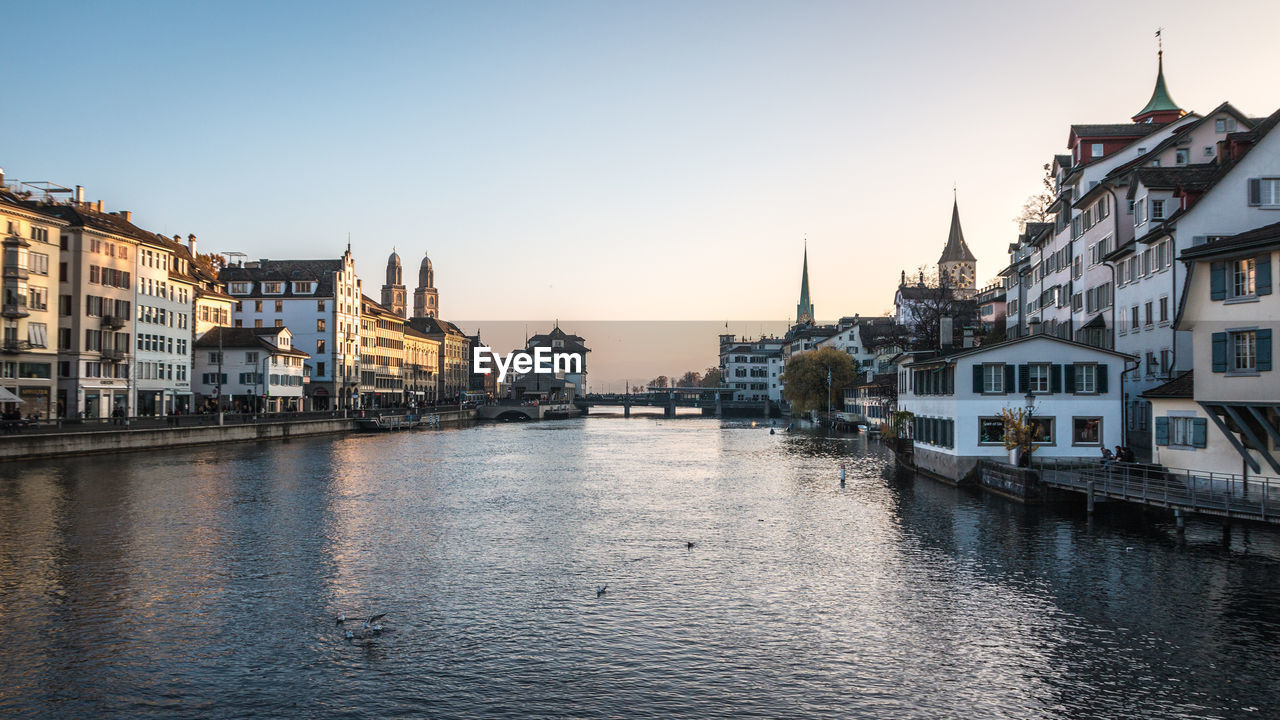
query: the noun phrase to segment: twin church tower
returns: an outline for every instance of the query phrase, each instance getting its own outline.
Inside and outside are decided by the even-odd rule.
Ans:
[[[403,271],[399,255],[394,250],[388,260],[386,272],[386,281],[381,290],[381,304],[403,318],[408,319],[407,310],[407,290],[403,282]],[[426,317],[439,318],[438,293],[434,285],[434,272],[430,258],[424,254],[419,268],[418,286],[413,295],[413,317],[419,318]]]

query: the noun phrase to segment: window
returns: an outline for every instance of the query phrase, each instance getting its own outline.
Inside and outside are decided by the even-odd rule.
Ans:
[[[983,393],[1004,393],[1005,367],[1003,364],[984,364],[982,367],[982,374],[983,380],[982,389]]]
[[[325,362],[318,362],[316,365],[316,376],[324,376],[326,373],[326,366]]]
[[[325,306],[326,304],[324,300],[318,300],[317,303],[317,312],[325,312]]]
[[[1249,188],[1249,206],[1269,207],[1273,208],[1280,207],[1280,178],[1254,178],[1248,180]]]
[[[1051,445],[1055,443],[1054,436],[1054,418],[1042,418],[1033,416],[1030,421],[1033,443],[1040,444]]]
[[[256,364],[258,361],[258,352],[245,352],[245,360],[246,364]]]
[[[991,445],[1004,443],[1004,429],[1003,420],[998,417],[983,417],[979,419],[979,444],[984,444]]]
[[[324,332],[326,328],[325,323],[325,319],[321,318],[317,320],[317,331]]]
[[[275,312],[279,313],[283,311],[283,300],[276,300],[274,304],[274,308]]]
[[[1091,158],[1096,159],[1102,157],[1104,153],[1104,145],[1101,143],[1091,143]]]
[[[1159,322],[1164,324],[1169,322],[1169,299],[1166,295],[1159,299]]]
[[[1234,372],[1252,373],[1257,371],[1257,331],[1253,330],[1246,331],[1235,331],[1227,333],[1230,350],[1230,358],[1229,369]]]
[[[1206,157],[1212,157],[1214,154],[1214,150],[1213,146],[1204,146],[1203,150]]]
[[[1146,222],[1146,216],[1145,218],[1147,203],[1145,198],[1135,202],[1133,206],[1134,212],[1134,223],[1136,227]]]
[[[260,300],[256,300],[254,303],[254,312],[262,312],[263,308],[263,302]]]
[[[268,294],[279,294],[283,293],[284,283],[278,281],[262,282],[262,292]]]
[[[1189,161],[1189,149],[1177,149],[1175,152],[1175,164],[1180,165],[1186,165]]]
[[[1151,200],[1151,220],[1160,220],[1164,219],[1164,210],[1165,200]]]
[[[1169,445],[1184,446],[1189,447],[1193,446],[1194,432],[1194,424],[1195,418],[1189,417],[1168,417],[1169,439]]]
[[[1028,391],[1034,393],[1050,393],[1050,364],[1045,363],[1029,364],[1028,371]]]
[[[1135,305],[1130,308],[1130,329],[1136,330],[1140,329],[1139,307]]]
[[[232,294],[248,294],[250,291],[250,284],[247,282],[231,282],[229,285],[229,292]]]
[[[1255,296],[1256,265],[1254,257],[1236,260],[1231,263],[1232,267],[1231,297],[1239,298]]]
[[[1093,445],[1097,446],[1101,444],[1101,431],[1102,417],[1075,417],[1072,421],[1072,445]]]
[[[315,291],[315,282],[301,282],[295,281],[293,284],[293,292],[296,294],[310,294]]]
[[[1098,366],[1093,364],[1084,364],[1082,363],[1073,365],[1074,379],[1074,386],[1076,394],[1092,394],[1097,392],[1097,376]]]
[[[1153,305],[1153,301],[1147,301],[1144,306],[1145,312],[1145,323],[1147,327],[1153,326],[1154,322]]]

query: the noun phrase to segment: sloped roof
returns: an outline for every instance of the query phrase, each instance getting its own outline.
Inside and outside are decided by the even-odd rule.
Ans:
[[[211,348],[262,348],[273,354],[309,358],[310,354],[294,348],[284,349],[273,344],[265,338],[275,336],[288,328],[280,327],[248,328],[235,328],[219,326],[210,329],[194,341],[194,347]]]
[[[1193,370],[1188,370],[1171,380],[1141,394],[1143,398],[1168,398],[1173,399],[1178,398],[1189,399],[1194,397],[1193,388]]]
[[[333,296],[335,291],[334,284],[334,274],[343,271],[343,259],[323,259],[321,260],[263,260],[257,263],[257,267],[231,266],[223,268],[218,275],[218,279],[225,284],[235,281],[250,281],[255,283],[251,294],[247,297],[265,297],[261,294],[260,283],[264,281],[286,281],[283,293],[264,296],[275,298],[302,297],[308,298]],[[294,295],[292,281],[313,281],[317,283],[316,292]]]
[[[1217,164],[1205,164],[1164,167],[1140,167],[1133,170],[1137,178],[1145,187],[1152,189],[1175,189],[1179,188],[1196,191],[1207,189],[1219,169]]]
[[[1232,253],[1280,245],[1280,222],[1278,222],[1232,236],[1224,237],[1185,250],[1180,254],[1180,259],[1189,259],[1214,256],[1220,254]]]
[[[1181,111],[1181,108],[1173,100],[1168,92],[1163,74],[1162,57],[1162,51],[1158,57],[1158,74],[1151,98],[1143,109],[1133,116],[1135,120],[1149,113],[1168,111]]]
[[[975,262],[976,258],[965,243],[958,214],[958,201],[953,201],[953,210],[947,242],[938,263],[960,261]]]

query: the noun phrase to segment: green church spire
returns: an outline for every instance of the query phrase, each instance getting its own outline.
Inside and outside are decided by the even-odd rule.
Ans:
[[[800,300],[797,306],[797,316],[796,320],[797,324],[805,323],[814,321],[814,309],[810,299],[810,294],[807,264],[807,242],[806,240],[804,255]]]
[[[1158,70],[1156,82],[1151,98],[1145,107],[1137,114],[1133,118],[1135,122],[1165,122],[1183,116],[1184,112],[1170,96],[1163,74],[1162,41],[1158,53]],[[1157,38],[1160,39],[1160,31],[1157,31]],[[1168,114],[1173,114],[1171,119]]]

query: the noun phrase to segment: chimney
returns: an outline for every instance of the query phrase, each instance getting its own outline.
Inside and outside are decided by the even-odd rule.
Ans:
[[[195,234],[189,234],[188,239],[189,251],[193,257],[197,257],[197,239]]]
[[[175,233],[172,238],[172,240],[176,243],[181,243],[181,237],[180,235]]]
[[[127,222],[131,222],[132,215],[131,211],[126,210],[122,210],[117,213]]]
[[[953,319],[950,317],[943,317],[939,319],[939,345],[941,352],[946,353],[950,352],[953,347]]]
[[[84,201],[84,190],[83,186],[76,185],[74,195],[74,201],[77,206],[83,205]]]
[[[2,168],[0,168],[0,188],[4,187],[4,173]]]
[[[973,328],[969,327],[963,328],[963,333],[962,348],[974,348],[974,333]]]
[[[97,200],[94,209],[98,212],[103,212],[103,201]]]

